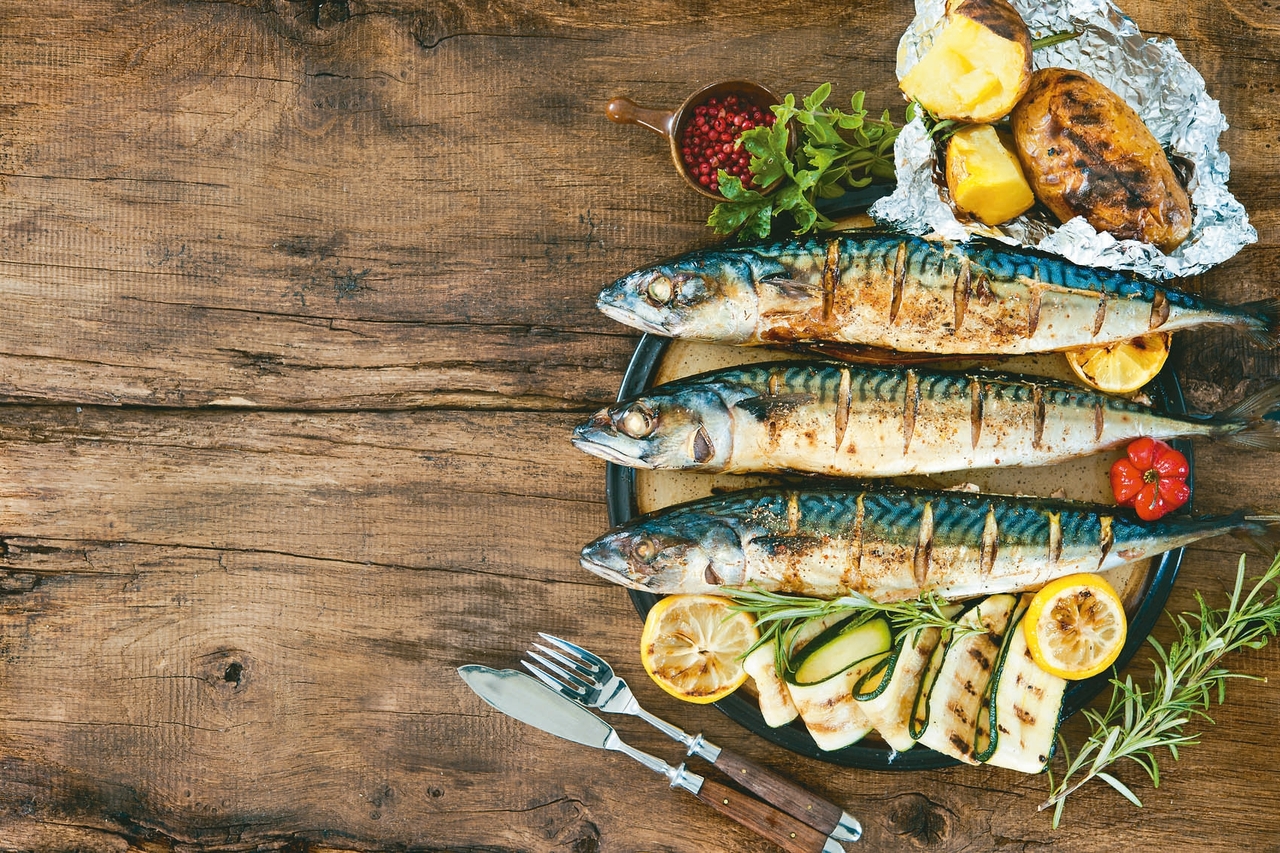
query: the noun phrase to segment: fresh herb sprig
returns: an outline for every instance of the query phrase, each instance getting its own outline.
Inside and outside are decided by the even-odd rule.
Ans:
[[[853,593],[830,600],[770,592],[754,586],[728,593],[732,610],[749,613],[755,618],[760,639],[748,649],[747,654],[768,643],[774,644],[778,672],[786,671],[791,653],[790,642],[797,629],[807,622],[838,614],[859,614],[869,618],[878,615],[886,617],[895,631],[934,626],[950,630],[955,638],[983,632],[981,627],[958,625],[948,610],[948,602],[935,594],[929,593],[914,600],[889,603],[878,602],[860,593]]]
[[[824,106],[831,93],[831,83],[824,83],[798,105],[792,93],[771,108],[777,119],[772,126],[757,127],[742,133],[738,142],[751,153],[750,170],[756,187],[769,187],[778,181],[778,187],[768,194],[744,187],[740,179],[723,171],[718,174],[720,192],[727,200],[716,205],[707,222],[718,234],[737,234],[743,239],[768,237],[774,216],[789,214],[796,234],[833,225],[815,206],[816,199],[838,197],[848,190],[864,187],[876,179],[890,181],[894,178],[893,147],[899,131],[886,110],[879,119],[869,117],[863,105],[865,93],[860,91],[852,95],[849,111]],[[789,128],[794,120],[798,131],[797,146],[789,152]],[[909,105],[906,120],[911,121],[912,109]]]
[[[1132,676],[1112,680],[1113,691],[1106,711],[1085,710],[1084,715],[1091,725],[1092,733],[1074,756],[1066,755],[1066,742],[1059,741],[1067,760],[1066,772],[1056,781],[1050,774],[1051,794],[1039,809],[1053,808],[1053,826],[1058,827],[1068,797],[1091,779],[1101,779],[1137,806],[1143,805],[1134,792],[1106,769],[1126,758],[1140,766],[1158,788],[1160,778],[1156,750],[1166,748],[1174,760],[1178,760],[1180,747],[1198,742],[1198,733],[1186,733],[1186,726],[1197,718],[1212,723],[1208,710],[1215,697],[1219,706],[1224,700],[1227,681],[1234,678],[1257,679],[1219,666],[1220,658],[1236,650],[1262,648],[1280,627],[1280,554],[1246,594],[1245,557],[1240,558],[1234,587],[1227,606],[1213,610],[1197,592],[1198,613],[1185,613],[1173,619],[1179,636],[1166,650],[1158,641],[1148,638],[1157,655],[1152,683],[1147,690],[1135,684]]]

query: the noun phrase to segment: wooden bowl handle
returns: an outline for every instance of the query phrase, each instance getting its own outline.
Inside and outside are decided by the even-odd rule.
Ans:
[[[626,97],[619,97],[610,101],[606,108],[606,114],[612,122],[628,124],[637,124],[669,139],[674,129],[675,111],[656,110],[642,107]]]

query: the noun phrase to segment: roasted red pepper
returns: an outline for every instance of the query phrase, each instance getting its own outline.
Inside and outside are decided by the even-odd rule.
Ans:
[[[1165,443],[1151,438],[1141,438],[1128,445],[1126,457],[1116,461],[1109,472],[1114,496],[1119,505],[1132,507],[1141,519],[1152,521],[1186,503],[1192,491],[1186,480],[1189,475],[1189,467],[1185,456]]]

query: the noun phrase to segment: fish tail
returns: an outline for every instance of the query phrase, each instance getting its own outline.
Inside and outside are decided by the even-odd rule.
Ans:
[[[1271,556],[1280,551],[1280,514],[1247,514],[1240,512],[1238,525],[1232,532],[1235,537],[1248,544],[1261,553]]]
[[[1270,349],[1280,344],[1280,298],[1273,297],[1243,304],[1238,309],[1244,319],[1243,323],[1245,330],[1253,342],[1260,347]]]
[[[1216,416],[1212,421],[1223,430],[1214,437],[1226,444],[1238,447],[1273,451],[1280,450],[1280,421],[1272,420],[1267,417],[1280,411],[1280,382],[1253,394]]]

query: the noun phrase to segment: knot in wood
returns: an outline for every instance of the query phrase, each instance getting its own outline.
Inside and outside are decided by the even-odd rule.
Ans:
[[[304,44],[325,44],[332,40],[334,33],[351,19],[352,15],[348,0],[273,0],[273,26],[286,38]]]
[[[896,798],[888,811],[888,815],[891,829],[898,835],[908,838],[920,847],[932,847],[940,845],[951,835],[951,814],[949,810],[919,793],[909,793]]]
[[[251,672],[251,659],[244,651],[236,649],[223,649],[203,656],[199,662],[199,667],[205,681],[219,691],[239,691],[248,683]]]

